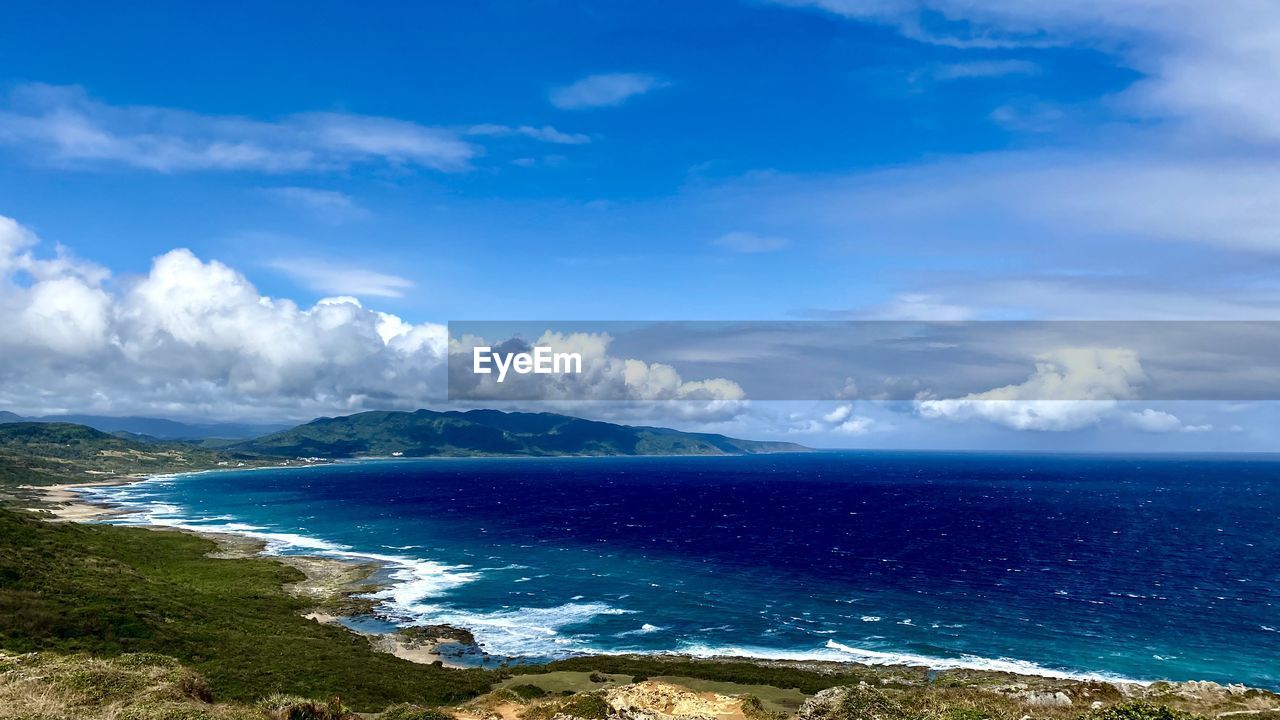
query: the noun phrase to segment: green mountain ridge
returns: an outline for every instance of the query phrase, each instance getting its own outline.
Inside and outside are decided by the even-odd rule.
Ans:
[[[268,464],[277,465],[280,461],[237,453],[216,451],[188,443],[157,440],[153,438],[127,437],[106,433],[83,425],[47,422],[0,422],[0,489],[25,484],[40,485],[69,482],[82,482],[120,476]]]
[[[621,425],[549,413],[526,413],[491,410],[447,411],[418,410],[413,412],[374,411],[336,418],[321,418],[284,431],[227,446],[228,450],[279,457],[316,457],[341,458],[401,455],[405,457],[449,456],[671,455],[720,455],[807,451],[811,449],[794,443],[744,440],[717,434],[690,433],[664,428]]]
[[[162,418],[134,416],[108,416],[84,414],[56,415],[25,417],[9,411],[0,411],[0,424],[28,422],[72,424],[85,426],[110,434],[124,433],[131,437],[152,438],[163,441],[177,440],[195,442],[220,439],[230,441],[243,440],[286,429],[291,426],[281,423],[242,423],[234,422],[212,423],[188,423]]]

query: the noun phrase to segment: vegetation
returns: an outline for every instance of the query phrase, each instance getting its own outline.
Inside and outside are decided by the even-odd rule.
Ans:
[[[40,485],[90,481],[107,477],[144,473],[176,472],[279,462],[236,452],[215,451],[184,443],[168,442],[145,442],[111,435],[84,426],[63,423],[9,422],[0,424],[0,488],[13,488],[19,485]]]
[[[337,696],[323,702],[280,694],[274,694],[256,703],[257,707],[268,720],[354,720],[350,709]]]
[[[901,704],[889,697],[883,692],[872,687],[856,685],[844,689],[829,703],[814,703],[806,720],[915,720],[916,716],[911,713]]]
[[[594,656],[568,659],[541,665],[524,665],[511,668],[511,672],[520,675],[531,675],[561,671],[596,672],[648,677],[676,676],[749,685],[766,685],[781,688],[795,688],[808,695],[832,687],[867,681],[880,684],[887,674],[868,668],[841,667],[839,671],[827,673],[785,665],[739,661],[710,661],[680,658],[637,656]],[[924,681],[926,673],[923,669],[900,669],[910,679]]]
[[[214,543],[192,535],[122,527],[45,522],[35,513],[0,508],[0,718],[102,720],[348,720],[382,709],[379,720],[452,720],[449,704],[466,717],[517,716],[520,720],[601,719],[615,715],[609,704],[621,685],[651,678],[705,692],[737,696],[746,720],[777,720],[799,710],[799,720],[1017,720],[1028,715],[1047,720],[1195,720],[1228,712],[1249,712],[1255,720],[1280,720],[1280,699],[1267,692],[1156,683],[1133,701],[1111,685],[958,670],[933,674],[919,668],[876,668],[816,663],[752,662],[645,656],[592,656],[486,672],[416,664],[374,650],[365,637],[302,617],[316,599],[292,596],[284,587],[304,579],[300,571],[266,558],[213,559]],[[626,454],[642,452],[753,452],[788,448],[652,428],[632,428],[546,414],[375,412],[315,423],[221,452],[187,444],[137,440],[61,423],[0,422],[0,505],[17,485],[75,481],[106,475],[278,462],[252,453],[310,454],[321,445],[349,454]],[[468,631],[443,625],[406,631],[414,639],[472,641]]]
[[[511,686],[509,689],[523,700],[530,700],[544,697],[549,693],[537,685],[525,683]]]
[[[550,720],[558,716],[564,715],[585,720],[603,720],[610,715],[610,708],[600,693],[581,693],[537,704],[524,711],[523,720]]]
[[[743,715],[749,720],[781,720],[787,716],[787,713],[778,711],[770,710],[761,698],[757,696],[748,694],[742,698],[741,707]]]
[[[124,527],[46,523],[29,514],[0,509],[0,647],[13,653],[46,650],[85,652],[104,658],[139,652],[160,653],[178,658],[207,678],[212,695],[221,700],[255,700],[276,692],[305,697],[326,697],[340,689],[343,700],[359,710],[375,710],[400,701],[436,705],[461,701],[489,689],[493,676],[480,670],[454,670],[416,664],[373,650],[365,639],[340,628],[304,619],[307,601],[286,594],[282,585],[303,579],[298,571],[268,559],[214,560],[204,556],[214,548],[213,542],[185,534]]]
[[[125,655],[110,659],[95,658],[83,655],[64,656],[51,653],[16,655],[0,653],[0,718],[74,718],[78,720],[157,720],[177,718],[195,720],[263,720],[262,714],[250,707],[213,703],[207,685],[201,677],[171,658],[148,654]]]
[[[406,457],[433,456],[510,455],[537,456],[572,455],[641,455],[645,454],[708,455],[806,450],[801,446],[790,443],[741,440],[713,434],[685,433],[669,429],[625,426],[548,413],[508,413],[492,410],[436,412],[420,409],[415,412],[367,412],[339,418],[321,418],[289,430],[229,446],[241,452],[280,457],[323,457],[388,456],[399,453]]]
[[[401,704],[389,708],[379,715],[379,720],[454,720],[451,715],[438,709],[406,704]]]
[[[287,425],[262,425],[247,423],[184,423],[166,419],[131,416],[104,416],[81,414],[35,417],[23,417],[10,412],[0,411],[0,423],[21,422],[69,423],[87,426],[103,432],[144,439],[180,440],[194,442],[244,439],[254,437],[287,428]]]
[[[1204,720],[1196,715],[1191,713],[1174,710],[1164,705],[1156,705],[1148,702],[1134,701],[1115,705],[1093,711],[1083,716],[1080,720]]]

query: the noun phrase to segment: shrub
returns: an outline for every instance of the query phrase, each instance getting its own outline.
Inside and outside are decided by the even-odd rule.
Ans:
[[[408,704],[398,704],[388,708],[378,716],[379,720],[453,720],[452,716],[437,709]]]
[[[589,676],[590,682],[595,683],[605,683],[609,682],[609,677],[598,672],[592,672]]]
[[[530,684],[521,684],[508,688],[523,700],[529,700],[541,698],[548,694],[544,689],[536,685]]]
[[[760,698],[754,695],[746,695],[741,698],[741,707],[744,717],[750,720],[780,720],[785,717],[785,714],[771,711],[766,708]]]
[[[564,702],[560,709],[564,713],[568,714],[576,718],[602,720],[609,715],[610,708],[601,696],[594,694],[578,694]]]
[[[1134,701],[1115,705],[1090,712],[1080,716],[1081,720],[1195,720],[1198,716],[1188,713],[1172,710],[1168,706],[1139,701]]]
[[[801,713],[805,720],[910,720],[913,716],[900,704],[876,689],[865,686],[848,686],[829,690],[816,696],[806,703]]]
[[[336,696],[325,703],[299,697],[275,694],[259,702],[258,707],[269,720],[348,720],[354,717],[349,711]]]
[[[550,720],[558,715],[566,715],[584,720],[604,720],[609,714],[610,708],[600,695],[593,693],[586,693],[574,695],[558,700],[548,702],[534,706],[528,709],[523,716],[525,720]]]

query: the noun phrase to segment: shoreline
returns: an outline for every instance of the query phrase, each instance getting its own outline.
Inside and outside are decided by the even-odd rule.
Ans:
[[[217,548],[206,556],[217,559],[267,558],[300,571],[305,579],[283,586],[287,594],[312,600],[316,605],[300,615],[316,622],[338,626],[369,641],[374,650],[420,664],[439,663],[446,667],[465,670],[468,666],[456,662],[441,650],[447,645],[459,645],[442,630],[435,641],[403,628],[383,633],[360,630],[342,621],[372,616],[372,609],[376,602],[366,596],[391,588],[391,582],[373,580],[380,573],[392,567],[390,563],[373,559],[339,558],[313,554],[267,555],[268,541],[237,533],[202,531],[188,528],[157,525],[138,525],[149,530],[163,532],[181,532],[212,541]],[[117,477],[103,480],[38,486],[20,486],[21,490],[32,494],[34,501],[24,508],[51,522],[97,523],[128,515],[129,511],[116,506],[87,499],[81,489],[130,485],[172,477],[233,470],[253,470],[262,468],[218,468],[193,472]],[[294,467],[311,467],[319,462]]]
[[[339,626],[355,635],[366,638],[374,649],[412,662],[464,669],[477,666],[453,661],[452,657],[467,655],[490,657],[464,627],[425,626],[438,631],[435,636],[425,636],[411,625],[388,632],[370,631],[354,626],[362,617],[388,623],[372,613],[378,602],[370,596],[396,586],[385,576],[400,565],[372,554],[352,553],[350,558],[308,553],[285,555],[267,553],[271,540],[240,533],[207,531],[182,526],[137,525],[152,530],[183,532],[214,541],[219,548],[207,556],[219,558],[266,557],[301,571],[306,579],[284,586],[291,595],[315,599],[318,606],[300,615],[316,622]],[[717,649],[624,653],[598,652],[584,653],[582,657],[638,657],[715,662],[736,662],[830,673],[853,669],[887,673],[898,671],[959,674],[1009,678],[1034,682],[1106,683],[1128,692],[1139,692],[1154,685],[1220,685],[1203,681],[1140,680],[1099,673],[1061,671],[1018,660],[979,658],[932,658],[850,649],[867,661],[780,650],[727,647]],[[92,481],[22,488],[37,495],[40,504],[28,510],[51,513],[55,522],[106,522],[130,513],[117,506],[90,500],[80,491],[89,488],[138,484],[168,478],[216,472],[267,469],[271,466],[247,468],[214,468],[197,471],[124,476]],[[400,461],[418,458],[362,458],[352,461],[379,460]],[[337,464],[332,461],[290,466],[297,468]],[[456,632],[470,639],[459,643]],[[1244,685],[1221,685],[1233,688]]]

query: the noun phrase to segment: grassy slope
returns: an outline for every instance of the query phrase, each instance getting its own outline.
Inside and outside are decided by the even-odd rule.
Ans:
[[[207,677],[217,698],[256,699],[275,691],[322,697],[339,691],[346,701],[359,709],[378,709],[393,702],[408,701],[436,704],[460,700],[487,689],[493,677],[480,671],[456,671],[415,664],[373,651],[365,640],[342,629],[303,619],[306,603],[285,593],[281,585],[301,579],[297,571],[267,559],[215,560],[204,557],[215,546],[209,541],[183,534],[131,528],[47,523],[14,511],[0,509],[0,648],[21,652],[38,650],[81,651],[107,656],[128,652],[159,652],[180,659]]]
[[[223,464],[262,464],[264,460],[239,453],[215,451],[184,443],[164,442],[144,442],[118,437],[83,426],[63,423],[22,423],[0,424],[0,488],[11,488],[23,483],[34,485],[90,481],[106,477],[142,473],[177,472],[213,468]]]

